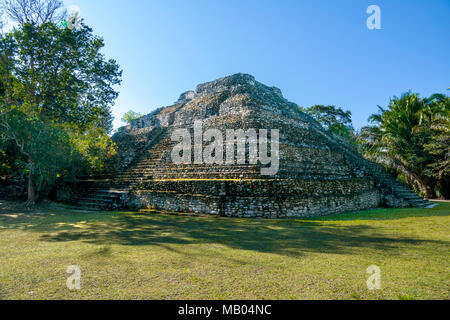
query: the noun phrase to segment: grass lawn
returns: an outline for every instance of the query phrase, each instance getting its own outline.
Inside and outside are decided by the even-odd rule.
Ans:
[[[382,209],[308,220],[252,220],[128,213],[77,213],[62,209],[46,210],[38,214],[0,210],[0,299],[449,299],[450,279],[449,273],[450,243],[450,203],[442,203],[434,209]],[[71,264],[81,267],[82,287],[80,291],[69,291],[66,286],[66,270]],[[366,283],[369,276],[366,271],[370,265],[380,266],[382,274],[382,290],[368,291]]]

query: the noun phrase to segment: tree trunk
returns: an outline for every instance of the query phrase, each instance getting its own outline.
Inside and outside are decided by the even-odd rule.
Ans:
[[[27,206],[33,206],[36,202],[37,198],[37,194],[36,189],[34,182],[32,178],[33,167],[33,163],[30,159],[29,162],[29,168],[28,181],[27,200]]]
[[[426,199],[432,199],[436,196],[434,196],[434,191],[432,187],[430,185],[423,181],[417,181],[419,187],[421,191]]]
[[[450,179],[445,177],[444,178],[440,180],[439,184],[441,191],[442,196],[444,200],[450,200]]]
[[[32,182],[31,174],[29,174],[28,181],[28,189],[27,193],[28,197],[27,202],[27,206],[31,206],[35,204],[36,202],[36,190],[33,180]]]

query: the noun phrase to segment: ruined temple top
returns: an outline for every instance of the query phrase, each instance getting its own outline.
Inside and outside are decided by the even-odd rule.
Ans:
[[[220,91],[224,89],[227,89],[231,87],[242,86],[255,86],[256,82],[255,78],[251,75],[247,74],[240,73],[221,78],[213,81],[198,85],[196,91],[197,94],[202,94],[206,93],[208,94],[212,92]]]
[[[248,123],[264,110],[271,113],[266,115],[269,119],[276,114],[291,118],[301,119],[308,122],[314,121],[300,112],[297,104],[290,102],[284,98],[280,89],[268,86],[256,81],[254,76],[242,73],[232,75],[198,85],[195,90],[182,93],[178,100],[171,106],[160,108],[147,115],[133,121],[129,126],[121,128],[119,132],[134,130],[145,128],[189,125],[194,121],[208,119],[215,121],[220,118],[222,122],[234,121],[237,116],[249,119]]]
[[[275,87],[269,87],[264,85],[256,80],[255,77],[249,74],[238,73],[233,75],[225,77],[209,82],[204,83],[197,86],[195,91],[188,91],[182,94],[177,102],[177,103],[181,103],[190,101],[202,96],[214,94],[239,88],[243,88],[244,90],[249,91],[253,89],[261,89],[270,91],[275,94],[281,98],[283,98],[281,90]]]

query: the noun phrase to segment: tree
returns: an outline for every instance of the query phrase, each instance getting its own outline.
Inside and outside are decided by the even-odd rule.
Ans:
[[[143,116],[142,115],[142,114],[134,112],[134,111],[131,110],[125,114],[121,120],[123,122],[130,124],[135,120]]]
[[[394,170],[401,174],[412,187],[417,186],[425,197],[432,199],[435,195],[435,187],[439,185],[445,189],[445,181],[448,181],[448,159],[449,147],[445,144],[448,140],[449,117],[448,108],[448,97],[435,95],[428,99],[422,99],[419,95],[408,92],[399,97],[394,97],[386,109],[380,108],[380,113],[372,115],[369,120],[374,125],[363,128],[361,138],[366,156],[390,169]]]
[[[27,160],[25,168],[28,175],[28,201],[31,205],[37,200],[43,187],[53,182],[54,178],[74,169],[67,166],[78,157],[93,155],[92,159],[103,159],[93,154],[103,147],[103,155],[111,154],[111,145],[108,135],[112,128],[112,119],[110,108],[118,94],[113,87],[121,82],[121,72],[115,60],[106,60],[100,51],[104,44],[102,39],[93,35],[92,30],[84,24],[78,29],[61,28],[51,21],[40,24],[26,22],[22,26],[3,36],[0,42],[0,88],[1,92],[0,101],[2,108],[0,115],[0,139],[13,142]],[[95,145],[95,141],[103,142]]]
[[[308,108],[304,108],[300,107],[301,111],[313,117],[317,121],[326,129],[339,135],[345,138],[351,144],[355,147],[359,146],[358,145],[357,140],[354,129],[352,123],[352,115],[350,111],[344,111],[342,108],[334,106],[315,105]]]
[[[3,33],[3,29],[5,24],[4,19],[4,14],[1,7],[0,8],[0,35],[4,34]]]
[[[59,172],[70,163],[70,145],[67,134],[63,129],[61,125],[56,125],[43,122],[39,117],[26,115],[17,110],[12,110],[1,120],[0,125],[4,130],[0,131],[2,141],[12,141],[21,154],[25,156],[25,160],[23,166],[28,175],[28,205],[34,204],[38,200],[43,189],[49,184],[53,183],[57,176],[55,173]]]
[[[21,154],[17,149],[16,145],[10,141],[5,141],[0,138],[0,179],[3,177],[14,179],[12,178],[20,178],[20,175],[17,175],[17,172],[23,171],[21,166],[24,162],[24,159]]]
[[[84,25],[80,30],[61,29],[51,22],[38,26],[31,24],[27,24],[7,35],[2,43],[10,66],[9,75],[14,76],[14,81],[3,84],[10,93],[5,97],[11,101],[18,102],[45,117],[50,121],[63,122],[68,122],[81,127],[95,121],[101,123],[107,130],[111,129],[111,117],[109,107],[118,96],[113,86],[120,83],[121,72],[115,60],[106,61],[100,51],[104,44],[102,39],[92,35],[92,29]]]
[[[424,150],[434,156],[433,159],[429,166],[430,170],[428,174],[433,176],[437,179],[437,183],[440,189],[440,196],[449,199],[450,197],[450,97],[440,94],[436,94],[425,100],[426,108],[420,113],[421,119],[419,130],[430,133],[430,140],[425,143]]]
[[[47,23],[54,23],[56,24],[62,21],[66,16],[66,11],[63,6],[63,2],[59,0],[4,0],[0,8],[4,10],[9,18],[23,26],[26,24],[32,24],[39,25]]]

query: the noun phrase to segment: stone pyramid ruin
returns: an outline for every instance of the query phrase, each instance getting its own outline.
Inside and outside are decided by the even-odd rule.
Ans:
[[[423,199],[385,172],[382,167],[363,158],[342,138],[326,130],[316,121],[300,111],[297,105],[286,100],[279,89],[260,84],[252,75],[238,74],[200,85],[195,90],[184,93],[174,105],[159,109],[134,121],[131,125],[122,128],[112,137],[118,147],[118,156],[102,176],[96,176],[80,181],[79,188],[84,191],[77,204],[81,208],[102,210],[130,208],[135,209],[153,209],[168,212],[184,212],[234,217],[282,218],[320,216],[385,206],[396,207],[426,207],[432,204]],[[177,164],[172,161],[174,147],[179,143],[172,138],[176,130],[185,129],[195,137],[194,126],[200,121],[203,130],[216,129],[222,132],[229,130],[259,130],[259,138],[263,130],[279,130],[279,165],[275,174],[271,175],[262,174],[265,164],[248,161],[233,163],[209,164],[197,162]],[[247,157],[250,151],[248,146],[245,153]],[[274,149],[267,153],[273,155]]]

